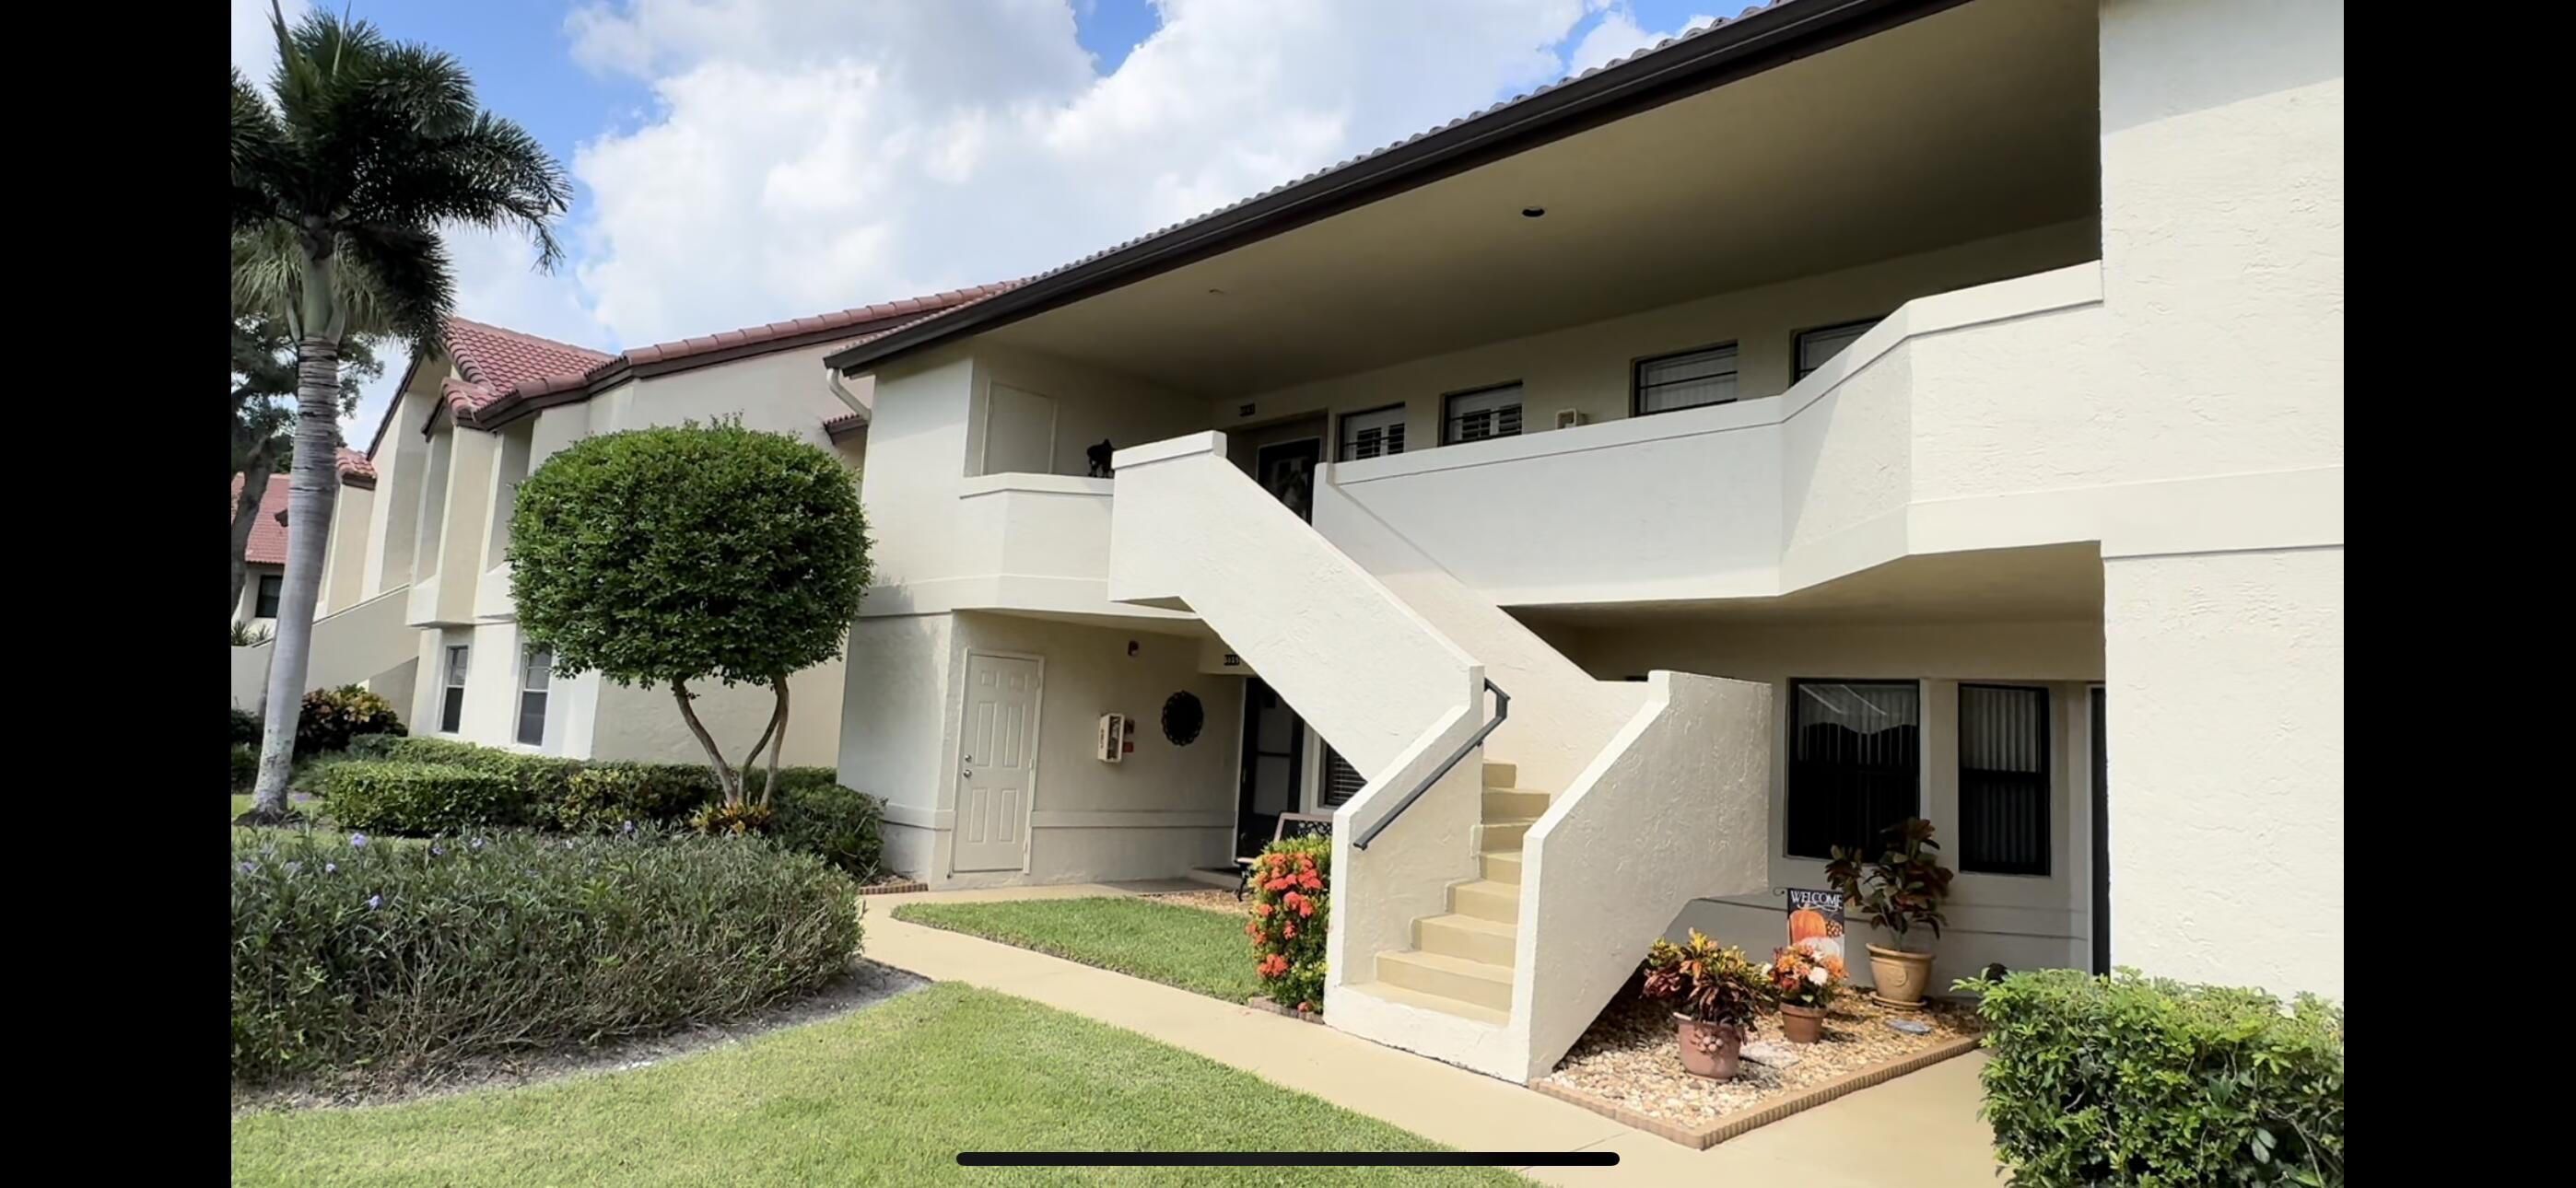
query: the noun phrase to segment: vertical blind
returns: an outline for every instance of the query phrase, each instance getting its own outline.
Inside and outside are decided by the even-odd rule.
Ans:
[[[1521,431],[1522,384],[1516,382],[1471,392],[1457,393],[1446,398],[1444,419],[1446,442],[1455,443],[1518,435]]]
[[[550,648],[538,647],[529,649],[525,655],[516,736],[518,742],[530,745],[542,744],[552,659]]]
[[[2049,873],[2048,691],[2044,688],[1961,684],[1959,688],[1959,771],[1960,869],[1986,873],[2041,875]]]
[[[1889,841],[1887,829],[1919,814],[1920,690],[1915,682],[1793,681],[1793,714],[1786,806],[1786,850],[1792,856],[1826,858],[1837,844],[1875,857]]]
[[[465,646],[451,646],[446,649],[446,664],[440,729],[447,734],[459,731],[468,667],[469,648]]]
[[[1636,368],[1635,408],[1639,415],[1730,402],[1737,398],[1738,363],[1736,346],[1732,344],[1641,361]]]

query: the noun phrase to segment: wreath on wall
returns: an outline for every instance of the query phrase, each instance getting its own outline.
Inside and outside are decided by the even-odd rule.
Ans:
[[[1201,733],[1205,720],[1204,706],[1194,694],[1185,691],[1172,694],[1163,705],[1161,713],[1161,725],[1166,738],[1176,746],[1189,746]]]

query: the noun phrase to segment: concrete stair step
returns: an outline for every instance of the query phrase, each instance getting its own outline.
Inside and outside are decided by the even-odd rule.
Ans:
[[[1514,786],[1517,772],[1516,765],[1509,763],[1487,761],[1483,763],[1483,783],[1486,788],[1510,788]]]
[[[1478,880],[1453,885],[1449,890],[1449,905],[1454,912],[1499,923],[1516,925],[1519,917],[1520,885],[1491,880]]]
[[[1386,1001],[1444,1013],[1499,1027],[1509,1023],[1509,1012],[1486,1008],[1453,998],[1424,993],[1383,981],[1374,981],[1345,987],[1346,991],[1357,992]]]
[[[1481,872],[1484,879],[1503,883],[1518,884],[1521,876],[1522,850],[1486,852],[1480,855]]]
[[[1416,949],[1424,952],[1482,962],[1508,968],[1515,965],[1517,926],[1459,914],[1448,914],[1416,919],[1413,936]]]
[[[1508,1012],[1511,1006],[1512,972],[1510,968],[1479,961],[1419,951],[1378,953],[1376,969],[1378,980],[1426,994],[1454,999],[1489,1010]]]
[[[1523,820],[1488,821],[1477,827],[1476,850],[1480,852],[1522,849],[1522,839],[1535,821]]]
[[[1522,789],[1498,789],[1489,787],[1482,793],[1482,819],[1488,821],[1528,819],[1533,820],[1544,814],[1550,803],[1549,793]]]

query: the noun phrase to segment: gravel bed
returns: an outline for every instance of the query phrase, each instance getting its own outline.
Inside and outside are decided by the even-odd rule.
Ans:
[[[1795,1064],[1783,1070],[1744,1059],[1738,1077],[1724,1082],[1689,1075],[1682,1066],[1670,1009],[1642,999],[1630,989],[1606,1010],[1543,1082],[1573,1090],[1658,1120],[1701,1127],[1723,1116],[1758,1107],[1872,1065],[1905,1057],[1962,1037],[1982,1034],[1982,1025],[1969,1004],[1935,1000],[1920,1010],[1897,1011],[1879,1007],[1863,993],[1849,994],[1832,1006],[1820,1042],[1803,1046],[1786,1042],[1776,1016],[1763,1017],[1747,1040],[1748,1046],[1770,1044],[1795,1056]],[[1914,1020],[1931,1025],[1928,1034],[1908,1035],[1886,1026],[1887,1019]]]
[[[1242,916],[1249,912],[1246,902],[1238,900],[1232,892],[1211,889],[1202,891],[1174,892],[1144,896],[1155,902],[1195,908],[1227,915]]]

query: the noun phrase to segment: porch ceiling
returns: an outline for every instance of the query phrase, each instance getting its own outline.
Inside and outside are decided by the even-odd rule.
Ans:
[[[1973,0],[1956,8],[989,332],[986,337],[1209,398],[1244,394],[2036,226],[2098,216],[2098,84],[2095,5],[2050,0]]]
[[[1712,622],[1786,624],[1817,623],[1953,623],[2007,621],[2080,622],[2102,618],[2103,572],[2098,545],[2086,543],[1911,556],[1779,597],[1513,608],[1514,615],[1536,626],[1599,627],[1650,627]]]

